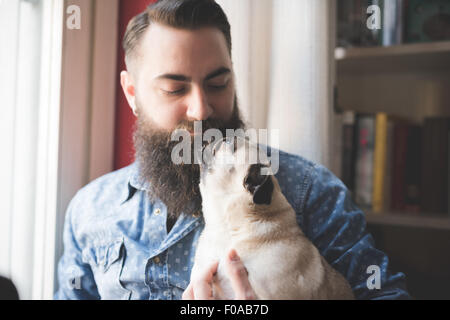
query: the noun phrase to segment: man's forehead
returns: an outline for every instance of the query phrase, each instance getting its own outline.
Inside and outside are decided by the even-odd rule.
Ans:
[[[139,56],[144,65],[152,74],[152,79],[163,74],[184,74],[190,76],[190,71],[202,73],[206,76],[220,68],[226,68],[231,70],[231,59],[229,55],[225,38],[219,29],[211,27],[207,27],[193,30],[175,28],[157,23],[153,23],[149,28],[144,35],[141,44]]]

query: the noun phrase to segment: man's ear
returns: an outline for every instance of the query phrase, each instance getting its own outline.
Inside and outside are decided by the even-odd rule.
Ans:
[[[247,175],[244,180],[244,185],[247,190],[253,195],[253,202],[256,204],[264,204],[269,205],[271,202],[274,185],[270,175],[262,175],[261,172],[262,164],[254,164],[250,166],[250,167]]]
[[[129,105],[134,115],[137,116],[136,102],[135,91],[135,84],[134,79],[131,73],[127,71],[122,71],[120,75],[121,85]]]

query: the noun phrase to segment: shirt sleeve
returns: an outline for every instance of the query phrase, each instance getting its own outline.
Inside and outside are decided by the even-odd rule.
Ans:
[[[63,234],[64,252],[58,264],[58,276],[59,288],[54,297],[55,300],[89,300],[100,299],[97,289],[93,274],[89,265],[82,261],[82,252],[76,240],[74,232],[73,215],[76,211],[75,198],[74,198],[69,205],[66,215]]]
[[[326,168],[320,165],[315,165],[309,176],[310,181],[303,208],[303,230],[306,235],[314,244],[330,265],[346,277],[357,299],[411,299],[406,289],[406,282],[405,275],[400,272],[394,273],[390,268],[389,259],[385,253],[375,248],[373,238],[366,228],[365,214],[354,204],[348,190],[343,183]]]

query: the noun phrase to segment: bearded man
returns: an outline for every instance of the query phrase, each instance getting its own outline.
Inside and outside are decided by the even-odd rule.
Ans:
[[[177,141],[171,141],[172,131],[186,128],[194,139],[194,121],[201,121],[203,131],[217,127],[225,136],[225,129],[245,128],[239,113],[231,55],[231,43],[230,26],[226,16],[215,0],[160,0],[130,21],[123,41],[127,70],[121,72],[121,84],[129,104],[138,119],[134,137],[136,160],[132,165],[97,179],[78,192],[68,207],[64,232],[64,253],[58,265],[59,289],[54,298],[62,299],[211,299],[211,282],[218,265],[213,261],[202,277],[190,283],[190,275],[194,259],[196,242],[204,226],[199,188],[199,169],[196,163],[175,164],[170,157]],[[366,230],[364,214],[353,203],[345,186],[327,169],[303,158],[280,151],[277,177],[284,194],[296,212],[299,226],[328,262],[347,279],[357,299],[408,298],[403,273],[393,273],[389,270],[387,255],[373,247],[373,240]],[[244,267],[235,251],[231,249],[227,260],[230,280],[238,300],[255,298]],[[380,287],[375,290],[368,283],[367,267],[379,265]]]

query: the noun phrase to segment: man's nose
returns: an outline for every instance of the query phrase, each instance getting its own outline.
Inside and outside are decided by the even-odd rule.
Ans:
[[[198,121],[205,120],[209,118],[213,112],[213,110],[209,104],[208,99],[205,92],[202,88],[193,88],[187,102],[188,104],[186,114],[189,121]]]

